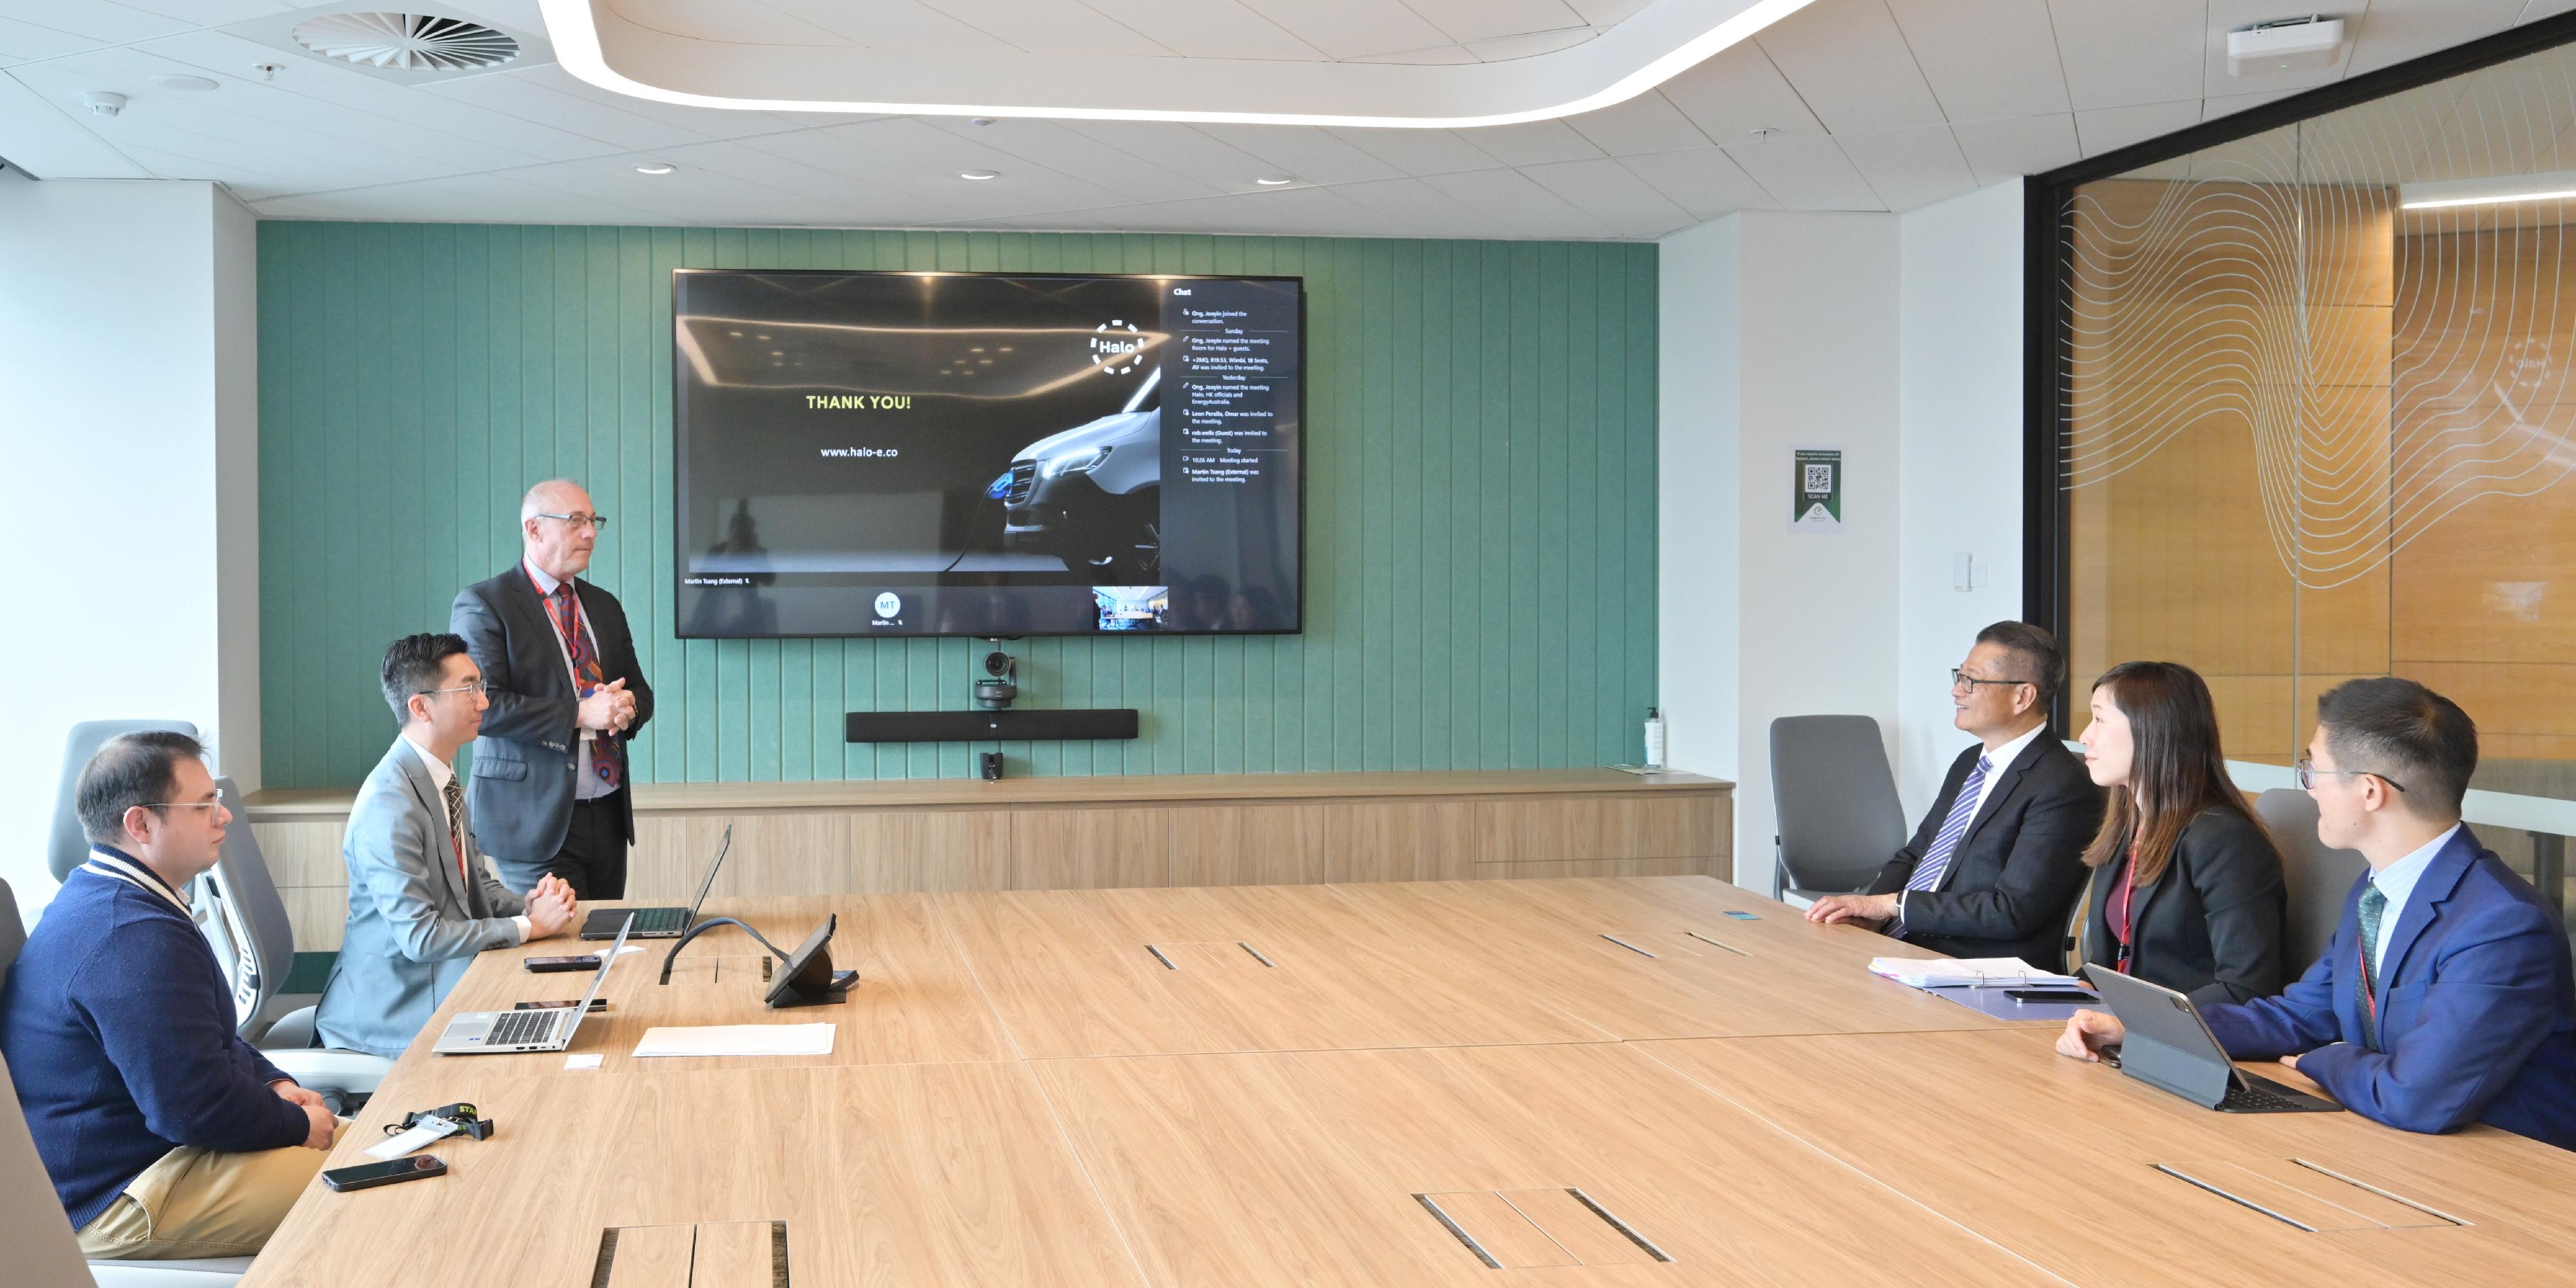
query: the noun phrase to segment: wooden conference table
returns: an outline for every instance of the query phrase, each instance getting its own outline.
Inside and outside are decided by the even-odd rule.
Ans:
[[[765,1011],[759,949],[730,927],[693,941],[668,987],[654,984],[664,945],[622,959],[571,1049],[600,1065],[573,1071],[562,1054],[435,1058],[425,1048],[451,1012],[580,995],[586,975],[523,973],[519,957],[567,950],[558,942],[484,955],[359,1118],[331,1161],[350,1166],[401,1112],[470,1100],[498,1124],[493,1140],[440,1142],[447,1177],[349,1194],[310,1190],[244,1282],[252,1287],[440,1284],[716,1288],[964,1284],[1264,1285],[2325,1285],[2567,1282],[2576,1269],[2576,1156],[2482,1126],[2441,1138],[2402,1134],[2348,1114],[2220,1115],[2049,1051],[2056,1025],[2011,1024],[1866,974],[1866,959],[1909,950],[1868,932],[1807,925],[1792,909],[1705,877],[857,896],[736,901],[725,908],[785,946],[837,912],[836,963],[864,973],[845,1005]],[[838,1026],[828,1057],[636,1059],[629,1054],[648,1026],[818,1021]]]

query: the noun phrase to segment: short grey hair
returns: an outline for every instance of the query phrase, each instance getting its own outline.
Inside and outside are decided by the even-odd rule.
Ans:
[[[521,524],[546,512],[542,497],[551,489],[566,487],[579,489],[583,486],[576,480],[568,478],[551,478],[533,485],[523,497],[520,512]]]

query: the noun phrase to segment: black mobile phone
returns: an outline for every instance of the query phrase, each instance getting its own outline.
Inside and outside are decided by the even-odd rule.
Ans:
[[[569,1009],[576,1004],[577,998],[545,1001],[521,1001],[513,1004],[513,1010],[541,1009]],[[593,998],[585,1013],[596,1014],[604,1012],[608,1005],[607,998]]]
[[[334,1191],[349,1191],[393,1184],[446,1174],[447,1166],[441,1159],[431,1155],[416,1155],[376,1163],[322,1171],[321,1176],[326,1185]]]
[[[533,973],[545,973],[596,970],[600,961],[596,955],[575,955],[571,956],[545,956],[524,958],[523,964],[527,970]]]
[[[2099,1003],[2100,999],[2094,994],[2076,989],[2006,989],[2006,996],[2018,1002],[2085,1004]]]

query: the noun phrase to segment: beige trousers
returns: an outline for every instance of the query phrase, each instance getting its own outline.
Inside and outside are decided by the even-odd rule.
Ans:
[[[77,1234],[83,1253],[90,1259],[186,1259],[256,1255],[327,1160],[326,1152],[295,1146],[250,1153],[221,1153],[186,1147],[172,1150],[136,1177],[110,1206]],[[338,1130],[344,1134],[349,1120],[342,1119]]]

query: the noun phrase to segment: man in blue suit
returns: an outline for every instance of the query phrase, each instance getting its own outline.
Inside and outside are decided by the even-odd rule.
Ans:
[[[2551,906],[2460,823],[2461,800],[2478,757],[2475,726],[2457,705],[2408,679],[2381,677],[2345,682],[2319,698],[2319,726],[2298,774],[2320,809],[2320,840],[2364,854],[2372,869],[2355,887],[2329,952],[2279,997],[2202,1008],[2213,1034],[2236,1059],[2274,1059],[2298,1069],[2351,1111],[2400,1129],[2432,1133],[2480,1122],[2576,1150],[2576,994],[2569,943]],[[2090,1060],[2124,1036],[2117,1018],[2085,1010],[2071,1019],[2059,1051]]]

